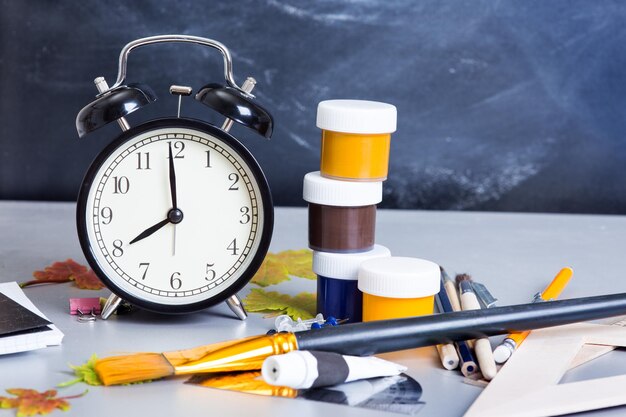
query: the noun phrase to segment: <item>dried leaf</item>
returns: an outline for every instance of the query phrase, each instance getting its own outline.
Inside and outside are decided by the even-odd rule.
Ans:
[[[258,271],[250,281],[260,286],[264,287],[277,284],[290,279],[289,277],[287,268],[281,263],[274,259],[275,255],[271,253],[267,255]]]
[[[73,385],[82,382],[94,386],[98,386],[102,384],[95,370],[95,363],[98,358],[96,354],[93,354],[87,362],[82,365],[77,366],[71,365],[70,366],[74,371],[77,378],[76,379],[59,384],[58,387],[65,387]]]
[[[83,273],[80,273],[72,276],[76,286],[81,289],[95,290],[99,290],[104,288],[104,284],[100,280],[95,274],[92,269]]]
[[[68,410],[70,406],[68,399],[78,398],[86,394],[87,392],[73,396],[61,397],[57,397],[57,390],[49,390],[44,392],[40,392],[30,389],[17,389],[8,389],[5,391],[15,397],[0,397],[0,408],[8,409],[13,408],[17,408],[17,417],[33,416],[38,414],[43,415],[48,414],[58,408],[64,411]]]
[[[262,289],[253,288],[244,301],[246,309],[251,312],[269,313],[274,315],[285,314],[289,315],[293,319],[301,318],[304,320],[309,319],[314,317],[316,313],[316,294],[303,292],[293,297],[289,295],[280,293],[274,291],[268,292]]]
[[[33,285],[52,283],[62,283],[74,280],[78,287],[84,289],[91,289],[98,290],[105,287],[97,277],[93,271],[71,259],[61,262],[55,262],[51,265],[46,267],[41,271],[35,271],[32,276],[36,279],[20,284],[22,288]]]
[[[276,254],[272,253],[268,253],[261,266],[251,281],[259,286],[264,287],[277,284],[281,282],[289,280],[289,276],[296,276],[314,280],[316,277],[312,270],[312,252],[306,248],[301,250],[289,250],[280,252]]]

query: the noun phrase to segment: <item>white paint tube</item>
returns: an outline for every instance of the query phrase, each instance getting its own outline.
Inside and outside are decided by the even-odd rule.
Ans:
[[[262,368],[262,376],[266,383],[277,386],[284,386],[299,389],[328,386],[369,378],[397,375],[406,370],[407,367],[375,357],[362,357],[342,355],[336,353],[316,351],[293,351],[286,354],[271,356],[265,359]]]

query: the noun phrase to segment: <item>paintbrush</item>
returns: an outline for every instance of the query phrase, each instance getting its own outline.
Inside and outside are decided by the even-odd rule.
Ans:
[[[166,353],[141,353],[132,355],[104,358],[97,361],[95,367],[97,374],[105,385],[119,384],[149,380],[175,375],[260,369],[263,361],[267,356],[285,353],[295,350],[316,350],[336,352],[341,354],[362,356],[510,333],[514,331],[524,331],[626,314],[626,293],[540,303],[498,307],[482,310],[473,310],[418,317],[357,323],[293,333],[280,333],[250,337],[245,339],[204,346],[188,350]]]
[[[497,369],[492,350],[491,345],[488,338],[484,337],[475,339],[474,344],[474,349],[480,370],[486,380],[490,380],[494,378],[497,372]],[[470,275],[466,274],[460,274],[455,277],[461,293],[460,298],[463,311],[472,310],[481,310],[480,304],[472,286],[472,279]]]

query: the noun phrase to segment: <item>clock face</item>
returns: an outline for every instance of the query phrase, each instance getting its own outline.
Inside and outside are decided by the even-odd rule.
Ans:
[[[90,264],[107,285],[121,297],[144,308],[167,312],[193,311],[222,301],[240,289],[255,273],[267,251],[273,222],[271,200],[267,183],[255,160],[243,146],[228,134],[205,123],[181,119],[163,119],[142,125],[126,132],[97,158],[86,177],[79,197],[78,220],[79,238]]]

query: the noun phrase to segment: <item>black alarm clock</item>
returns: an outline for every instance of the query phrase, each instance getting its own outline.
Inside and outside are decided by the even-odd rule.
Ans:
[[[240,88],[233,79],[231,54],[224,45],[211,39],[182,35],[162,35],[135,40],[124,47],[120,53],[118,76],[115,84],[109,88],[102,76],[95,80],[99,93],[94,101],[82,109],[77,116],[76,125],[80,137],[115,120],[124,131],[99,153],[88,170],[80,188],[77,207],[77,231],[83,252],[92,269],[112,292],[102,313],[103,318],[108,318],[122,300],[144,309],[165,313],[185,313],[201,310],[225,300],[240,319],[245,319],[246,312],[236,294],[254,275],[267,253],[273,228],[273,208],[270,190],[262,169],[247,148],[228,132],[235,121],[268,138],[272,135],[273,123],[271,115],[257,103],[251,93],[255,81],[249,77]],[[124,116],[156,100],[154,92],[144,84],[125,84],[128,54],[134,49],[145,45],[171,42],[194,43],[217,49],[223,54],[226,84],[211,83],[198,90],[196,99],[227,118],[221,128],[204,121],[180,117],[181,98],[192,93],[191,87],[172,86],[170,92],[179,96],[177,116],[157,119],[130,128]]]

